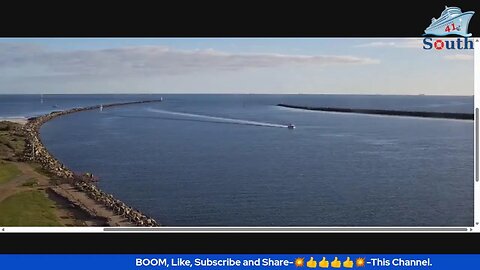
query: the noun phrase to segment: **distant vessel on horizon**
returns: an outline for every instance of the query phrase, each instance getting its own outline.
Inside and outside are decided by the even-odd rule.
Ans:
[[[290,124],[287,125],[287,128],[290,129],[295,129],[296,128],[295,125],[294,125],[290,123]]]

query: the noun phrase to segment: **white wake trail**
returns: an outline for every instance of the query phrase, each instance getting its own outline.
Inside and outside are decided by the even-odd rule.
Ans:
[[[210,120],[214,120],[220,122],[226,123],[239,124],[259,126],[270,127],[285,128],[289,127],[287,125],[283,125],[271,123],[252,121],[248,120],[236,119],[222,117],[218,117],[198,114],[178,112],[164,110],[148,108],[147,110],[151,112],[153,112],[174,115],[183,116],[196,118]]]

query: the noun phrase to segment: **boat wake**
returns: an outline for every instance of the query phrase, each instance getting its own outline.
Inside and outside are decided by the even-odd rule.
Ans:
[[[158,109],[148,108],[147,110],[151,112],[165,114],[188,117],[196,119],[215,123],[236,124],[245,125],[260,126],[265,127],[288,128],[290,125],[284,125],[272,123],[254,121],[238,119],[229,118],[212,116],[199,114],[188,113],[163,110]]]

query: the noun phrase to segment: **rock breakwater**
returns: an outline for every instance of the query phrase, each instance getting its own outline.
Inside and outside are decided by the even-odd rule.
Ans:
[[[102,191],[87,177],[78,177],[68,168],[47,151],[41,140],[39,134],[39,130],[43,124],[55,118],[69,114],[84,111],[100,109],[104,109],[110,107],[146,103],[159,102],[163,100],[148,100],[144,101],[140,101],[117,103],[103,105],[99,105],[52,112],[38,117],[30,118],[23,128],[26,139],[26,145],[23,160],[39,163],[43,169],[58,179],[71,184],[78,190],[85,192],[90,198],[112,210],[114,213],[124,217],[136,226],[159,226],[159,224],[152,218],[144,214],[140,211],[128,206],[113,196]]]
[[[331,112],[347,113],[368,114],[377,115],[400,116],[416,117],[431,118],[452,119],[467,120],[473,120],[474,118],[473,114],[465,113],[434,112],[420,111],[407,111],[391,110],[369,109],[340,108],[334,107],[319,107],[303,106],[284,104],[277,104],[277,106],[295,109],[299,109],[316,111]]]

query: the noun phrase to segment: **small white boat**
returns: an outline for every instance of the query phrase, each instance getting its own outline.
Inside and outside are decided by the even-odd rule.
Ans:
[[[289,129],[295,129],[295,125],[291,124],[288,124],[287,127]]]

